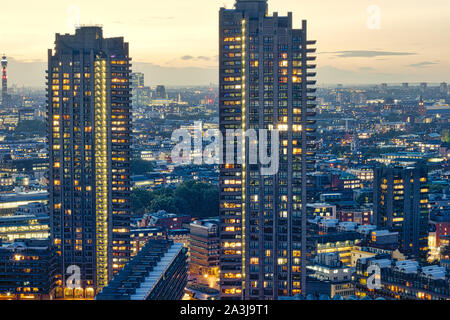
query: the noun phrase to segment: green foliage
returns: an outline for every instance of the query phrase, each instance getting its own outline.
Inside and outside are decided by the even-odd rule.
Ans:
[[[17,126],[15,130],[15,134],[18,135],[34,135],[45,136],[46,134],[46,123],[42,121],[36,120],[29,120],[25,121],[20,121]]]
[[[194,181],[188,181],[178,186],[175,190],[168,188],[164,188],[156,190],[152,192],[140,189],[134,189],[131,198],[133,212],[137,214],[142,214],[145,212],[156,212],[160,210],[164,210],[171,213],[181,213],[188,214],[196,218],[205,218],[218,216],[219,212],[219,191],[217,186]]]
[[[157,212],[161,210],[168,211],[166,212],[173,213],[181,213],[179,209],[176,204],[177,200],[173,197],[159,196],[161,197],[156,197],[151,203],[149,207],[149,211],[152,212]]]
[[[443,129],[442,132],[441,136],[442,136],[441,138],[442,142],[446,143],[450,143],[450,131],[447,129]]]
[[[175,197],[178,201],[179,208],[184,212],[192,215],[193,216],[199,215],[201,217],[212,217],[218,215],[219,199],[218,188],[209,184],[201,183],[193,181],[189,181],[180,185],[175,192]]]
[[[399,150],[395,148],[381,148],[371,147],[373,148],[369,148],[364,154],[364,155],[366,158],[379,157],[383,154],[389,153],[396,152]]]
[[[380,133],[373,135],[373,139],[374,137],[377,141],[378,140],[392,139],[405,134],[405,132],[401,131],[391,130],[384,133]]]
[[[132,193],[131,194],[131,206],[134,213],[142,214],[145,213],[145,209],[150,206],[153,198],[154,197],[152,193],[146,190],[136,188],[138,189],[133,189]]]
[[[130,165],[131,175],[141,175],[152,172],[153,170],[153,166],[151,162],[139,159],[132,159]]]
[[[351,147],[349,146],[334,145],[331,151],[332,154],[336,155],[340,158],[342,158],[344,154],[351,151]]]

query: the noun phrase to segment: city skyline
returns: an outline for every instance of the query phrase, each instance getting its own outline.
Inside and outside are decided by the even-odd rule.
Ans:
[[[129,52],[134,59],[132,69],[146,73],[149,84],[186,85],[204,85],[218,82],[218,50],[217,10],[222,6],[232,8],[233,0],[217,1],[196,0],[181,4],[175,0],[170,0],[163,3],[132,3],[126,16],[114,2],[108,7],[108,15],[97,15],[102,5],[85,1],[53,4],[48,1],[38,4],[27,4],[28,12],[19,9],[24,6],[6,3],[4,10],[12,13],[2,19],[14,32],[3,33],[0,51],[8,56],[10,85],[44,87],[43,76],[46,50],[55,30],[61,33],[73,33],[75,24],[102,24],[106,35],[122,34],[132,45]],[[277,11],[284,15],[287,11],[298,12],[293,25],[299,27],[303,18],[311,21],[310,30],[312,37],[318,40],[318,84],[339,83],[347,84],[389,82],[438,82],[447,81],[446,76],[450,70],[450,44],[441,41],[450,29],[450,22],[444,18],[450,13],[450,5],[444,0],[434,0],[433,4],[440,5],[440,11],[418,1],[410,1],[407,6],[401,3],[381,0],[376,3],[349,1],[338,4],[328,0],[312,3],[304,3],[291,0],[283,0],[269,4],[269,13]],[[20,24],[8,17],[22,16]],[[51,11],[53,19],[43,19]]]
[[[443,0],[401,2],[344,0],[338,3],[325,0],[307,4],[297,0],[167,0],[163,3],[109,0],[102,3],[79,0],[69,3],[5,3],[9,35],[0,41],[2,84],[0,99],[0,300],[178,300],[164,311],[168,318],[218,315],[249,318],[279,314],[271,301],[354,300],[450,300],[450,101],[448,43],[442,40],[449,25]],[[209,307],[189,301],[215,301]],[[18,50],[3,52],[2,44]],[[46,50],[46,58],[40,59],[40,49]]]

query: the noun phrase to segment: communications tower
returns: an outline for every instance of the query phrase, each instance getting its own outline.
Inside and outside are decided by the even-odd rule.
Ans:
[[[7,100],[8,93],[7,92],[7,67],[8,63],[7,59],[5,55],[3,55],[2,58],[1,62],[2,72],[2,104],[5,105]]]

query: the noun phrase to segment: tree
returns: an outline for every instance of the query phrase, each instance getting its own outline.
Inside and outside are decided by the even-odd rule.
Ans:
[[[134,213],[141,214],[145,213],[146,209],[150,206],[152,201],[154,197],[152,193],[146,190],[137,188],[131,192],[131,204],[132,210]]]
[[[350,152],[352,147],[348,146],[334,145],[331,151],[332,154],[336,155],[340,158],[344,156],[343,155],[347,152]]]
[[[175,197],[177,198],[180,211],[190,214],[192,216],[200,218],[217,216],[219,213],[219,192],[218,188],[212,185],[193,181],[187,181],[178,187],[175,192]]]
[[[181,184],[174,190],[170,188],[163,188],[155,190],[151,192],[141,189],[136,189],[132,191],[131,201],[132,209],[135,214],[142,214],[145,212],[156,212],[162,210],[172,213],[179,213],[188,214],[196,218],[205,218],[218,216],[219,212],[219,192],[218,187],[213,185],[194,181],[188,181]]]
[[[42,121],[36,120],[27,120],[25,121],[20,121],[15,129],[15,134],[20,135],[34,135],[45,136],[46,134],[46,123]]]
[[[151,203],[150,207],[149,208],[151,212],[157,212],[161,210],[163,210],[170,213],[180,213],[178,208],[176,204],[176,199],[172,197],[162,196],[155,198]]]
[[[406,133],[402,131],[390,130],[384,133],[379,133],[374,135],[373,137],[378,140],[391,139],[395,138],[404,134]]]
[[[174,190],[171,188],[161,188],[153,191],[153,194],[155,198],[162,197],[174,197]]]
[[[447,129],[443,129],[442,132],[441,137],[441,141],[445,143],[450,143],[450,131]]]
[[[383,154],[394,152],[398,151],[397,150],[396,148],[384,148],[370,147],[364,154],[364,156],[367,158],[379,157]]]
[[[132,159],[131,162],[130,167],[131,175],[142,175],[153,171],[153,166],[151,162],[139,159]]]

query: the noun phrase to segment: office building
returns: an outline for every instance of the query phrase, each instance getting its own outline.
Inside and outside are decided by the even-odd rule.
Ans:
[[[63,284],[65,284],[67,268],[74,265],[80,267],[81,281],[79,285],[82,290],[98,292],[129,260],[131,251],[130,238],[130,133],[131,129],[130,100],[130,61],[128,44],[122,37],[112,38],[104,38],[101,26],[79,27],[73,36],[56,34],[55,49],[48,52],[48,131],[50,168],[49,175],[50,212],[52,229],[52,239],[62,257]],[[66,288],[64,294],[72,295],[71,289]]]
[[[48,239],[42,240],[29,240],[19,240],[13,243],[0,243],[0,300],[47,300],[54,296],[56,286],[61,280],[61,276],[58,272],[58,266],[59,260],[56,252]]]
[[[374,223],[380,229],[384,229],[394,232],[398,232],[399,238],[399,248],[402,253],[415,256],[416,257],[425,258],[428,248],[428,225],[429,221],[428,198],[428,175],[426,166],[418,163],[414,166],[408,167],[380,167],[375,170],[374,187]]]
[[[31,203],[27,205],[19,207],[13,216],[0,216],[0,239],[4,242],[13,242],[17,239],[48,239],[50,236],[50,220],[48,215],[46,206],[40,203]]]
[[[435,202],[432,207],[430,218],[430,225],[431,229],[429,235],[429,244],[430,252],[429,252],[431,260],[439,260],[440,258],[441,248],[444,248],[446,244],[446,241],[450,235],[450,200],[445,200],[443,201]]]
[[[266,175],[260,162],[250,164],[250,143],[233,143],[233,147],[244,156],[240,159],[224,150],[224,159],[234,158],[234,162],[220,165],[220,238],[221,244],[220,265],[221,299],[276,299],[301,293],[306,283],[306,255],[306,234],[307,172],[313,168],[314,144],[313,134],[315,102],[313,80],[315,65],[309,63],[316,58],[310,55],[316,50],[310,47],[316,42],[308,40],[306,20],[302,22],[301,29],[294,29],[292,12],[283,17],[275,13],[269,16],[267,0],[237,0],[233,9],[221,8],[220,13],[220,48],[219,61],[220,69],[219,126],[224,138],[227,130],[241,130],[246,133],[253,128],[258,136],[259,129],[278,129],[280,134],[279,169],[275,175]]]
[[[370,233],[369,244],[373,247],[394,250],[397,248],[398,244],[398,232],[391,232],[387,230],[375,230]]]
[[[131,79],[130,86],[132,90],[132,100],[133,106],[135,101],[136,96],[136,92],[137,88],[144,87],[145,83],[143,82],[145,81],[144,74],[139,72],[136,72],[131,74]]]
[[[333,191],[343,191],[341,192],[347,191],[351,189],[360,189],[362,188],[362,184],[360,178],[359,179],[356,175],[346,172],[337,170],[331,174],[331,187]]]
[[[149,87],[141,87],[136,89],[136,102],[138,106],[144,106],[142,107],[149,106],[151,103],[151,88]]]
[[[362,258],[357,261],[356,268],[355,279],[356,295],[360,297],[368,296],[372,298],[377,298],[381,297],[391,300],[450,300],[450,281],[448,271],[443,267],[437,265],[425,266],[420,264],[416,261],[410,260],[405,260],[401,261],[378,255],[373,257]],[[374,266],[378,266],[380,271],[380,286],[377,288],[369,277],[373,277],[373,272],[368,270],[371,266],[373,271]],[[367,285],[372,283],[372,287]]]
[[[5,191],[12,191],[14,188],[14,182],[15,182],[11,174],[7,173],[0,173],[0,191],[4,192]]]
[[[440,93],[444,95],[448,95],[448,84],[446,82],[442,82],[440,85]]]
[[[169,213],[161,209],[160,211],[152,213],[145,214],[141,223],[148,226],[160,227],[166,230],[172,230],[181,229],[190,224],[191,220],[191,216],[186,214],[179,214]]]
[[[333,298],[338,295],[343,298],[347,298],[355,294],[354,284],[352,281],[352,275],[355,269],[344,265],[341,261],[338,253],[324,253],[317,256],[307,268],[312,273],[308,276],[307,283],[307,293],[318,297],[321,295],[327,295]]]
[[[154,97],[153,95],[153,100],[163,100],[168,99],[165,86],[161,85],[158,85],[155,90]]]
[[[130,230],[131,235],[132,253],[132,258],[151,240],[162,240],[167,239],[167,231],[160,227],[144,227]]]
[[[362,242],[362,237],[359,233],[355,232],[343,232],[341,233],[335,232],[328,234],[321,235],[318,231],[316,234],[308,237],[307,247],[308,255],[307,254],[308,261],[311,261],[317,256],[328,253],[338,253],[340,260],[344,265],[349,266],[351,265],[351,253],[354,248]]]
[[[181,244],[165,240],[151,240],[147,244],[114,278],[97,296],[95,300],[180,300],[184,295],[184,290],[187,284],[187,249]]]
[[[373,169],[369,167],[360,167],[356,168],[353,168],[348,170],[348,172],[356,176],[359,180],[364,181],[373,181]]]
[[[308,213],[308,217],[322,217],[328,219],[335,219],[337,218],[336,213],[336,206],[325,203],[308,203],[307,206]]]
[[[204,220],[196,220],[190,224],[190,233],[189,250],[190,254],[189,273],[191,278],[195,278],[197,283],[205,284],[213,288],[217,285],[219,273],[219,254],[220,250],[219,229],[219,220],[215,219],[206,219]]]
[[[0,194],[0,217],[8,216],[12,216],[20,206],[25,206],[32,203],[38,203],[46,205],[48,201],[48,193],[44,191],[37,191],[39,192],[15,193]]]
[[[371,208],[363,207],[364,208],[352,209],[340,209],[338,214],[340,222],[354,222],[360,225],[369,225],[371,224],[372,216],[373,213]]]
[[[151,91],[150,87],[145,87],[144,74],[139,72],[137,73],[131,73],[131,84],[130,84],[132,95],[132,107],[148,106],[151,101]]]
[[[23,108],[19,110],[19,122],[30,121],[35,120],[35,110],[32,108]]]
[[[422,116],[426,116],[427,114],[427,107],[425,106],[425,102],[423,100],[421,95],[418,103],[418,113]]]

